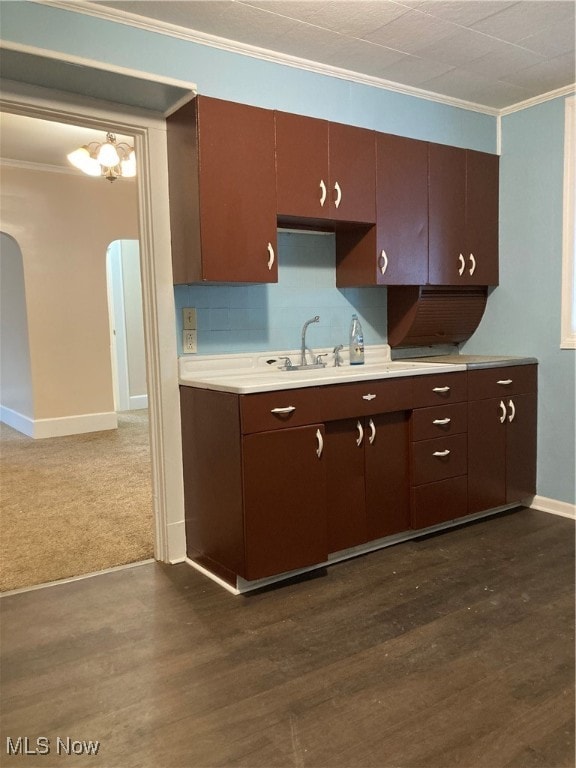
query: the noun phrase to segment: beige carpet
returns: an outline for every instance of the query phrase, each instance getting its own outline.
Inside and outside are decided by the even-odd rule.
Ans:
[[[64,437],[33,440],[3,424],[0,425],[0,592],[78,575],[153,557],[153,524],[151,474],[147,410],[119,413],[119,429]]]

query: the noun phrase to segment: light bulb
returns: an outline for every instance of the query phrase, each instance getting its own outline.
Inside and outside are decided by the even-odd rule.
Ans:
[[[122,176],[127,177],[134,177],[136,174],[136,164],[135,153],[133,148],[129,153],[126,159],[121,161]]]
[[[116,149],[113,143],[108,141],[101,145],[96,158],[99,163],[106,168],[115,167],[120,162],[120,158]]]
[[[83,146],[72,152],[67,155],[67,158],[71,164],[86,174],[92,176],[101,176],[101,167],[97,160],[91,156],[86,146]]]

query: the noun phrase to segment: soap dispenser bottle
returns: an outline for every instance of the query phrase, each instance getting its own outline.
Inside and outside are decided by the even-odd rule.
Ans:
[[[351,365],[355,365],[364,364],[364,341],[362,328],[359,320],[356,314],[353,314],[350,329],[349,352]]]

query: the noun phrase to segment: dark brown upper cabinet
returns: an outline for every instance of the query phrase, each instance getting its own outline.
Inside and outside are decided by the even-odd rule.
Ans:
[[[498,211],[499,189],[499,158],[495,155],[436,144],[429,144],[429,273],[428,282],[433,285],[498,285]]]
[[[377,212],[377,227],[376,280],[377,284],[425,285],[428,281],[428,143],[421,141],[380,133],[377,136],[377,184],[376,188]]]
[[[170,210],[174,283],[223,282],[277,282],[277,238],[274,149],[274,115],[272,111],[202,96],[198,96],[167,119]]]
[[[373,224],[375,220],[375,133],[370,130],[282,112],[275,112],[276,148],[276,188],[279,223],[344,222]]]

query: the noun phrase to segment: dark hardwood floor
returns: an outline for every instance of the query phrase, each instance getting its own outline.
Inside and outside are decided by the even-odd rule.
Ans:
[[[236,598],[188,567],[152,564],[2,598],[2,723],[0,759],[1,766],[104,766],[108,768],[293,768],[563,768],[574,764],[574,521],[530,510],[520,510],[336,564],[320,575]],[[8,755],[20,736],[30,738],[19,746],[49,754]],[[81,754],[83,741],[100,741],[97,755]],[[78,753],[66,756],[65,747]]]

